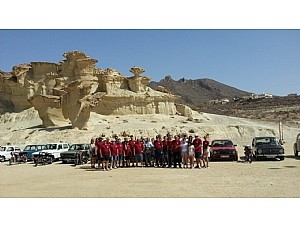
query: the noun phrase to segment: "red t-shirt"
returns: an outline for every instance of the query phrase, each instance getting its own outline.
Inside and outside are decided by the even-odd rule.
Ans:
[[[96,150],[95,148],[96,153],[100,153],[101,146],[104,144],[104,141],[98,141],[94,144],[96,145]]]
[[[195,152],[202,152],[202,140],[200,138],[196,138],[195,140],[194,138],[193,144],[195,148]]]
[[[124,146],[125,152],[125,156],[128,156],[126,157],[131,156],[131,149],[129,144],[127,142]]]
[[[129,145],[132,151],[133,151],[134,147],[134,146],[136,142],[135,140],[130,140],[129,143]]]
[[[172,141],[172,151],[176,153],[182,152],[181,151],[181,143],[179,139],[176,139]]]
[[[135,154],[139,154],[143,153],[143,149],[144,147],[143,143],[137,142],[137,144],[136,142],[134,146],[135,152]]]
[[[110,144],[108,143],[104,143],[101,147],[101,152],[102,156],[110,156],[111,155],[110,152]]]
[[[118,145],[114,143],[113,142],[110,146],[111,154],[111,156],[117,156],[118,154]]]
[[[121,143],[117,143],[118,150],[118,154],[121,155],[125,154],[124,153],[123,150],[123,144]]]
[[[163,142],[160,140],[155,140],[154,143],[154,149],[157,150],[162,150],[163,146]]]

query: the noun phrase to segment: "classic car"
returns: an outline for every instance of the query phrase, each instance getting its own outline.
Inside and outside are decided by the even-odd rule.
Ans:
[[[0,149],[0,161],[3,161],[10,160],[12,156],[11,155],[12,151],[13,153],[16,152],[22,152],[22,149],[20,147],[16,146],[9,145],[7,146],[1,146]]]
[[[28,160],[33,160],[32,155],[35,152],[46,150],[47,148],[45,144],[28,144],[30,145],[26,145],[23,151],[27,153],[27,156]]]
[[[72,144],[69,149],[68,151],[64,152],[61,153],[61,157],[62,163],[66,163],[70,162],[75,164],[76,165],[84,163],[87,163],[89,156],[90,151],[89,150],[89,144]]]
[[[234,145],[232,141],[228,139],[218,139],[212,141],[210,147],[210,159],[211,161],[222,160],[230,160],[237,161],[238,159],[238,153],[236,149],[236,146],[238,145]]]
[[[284,160],[284,149],[278,138],[269,136],[265,136],[267,137],[257,137],[253,138],[252,143],[252,147],[254,156],[256,160],[258,160],[270,158],[279,158],[280,160]]]
[[[51,155],[52,155],[53,162],[55,160],[59,160],[62,152],[68,151],[69,147],[69,144],[65,143],[48,143],[50,144],[46,144],[46,149],[42,151],[45,152]],[[40,151],[39,151],[32,153],[32,157],[33,159],[37,158],[34,156],[39,156]]]

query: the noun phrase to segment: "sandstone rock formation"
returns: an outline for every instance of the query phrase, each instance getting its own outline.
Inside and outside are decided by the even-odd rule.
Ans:
[[[152,78],[145,76],[141,76],[145,69],[135,66],[128,70],[134,75],[131,77],[127,77],[118,72],[114,69],[109,68],[104,70],[96,67],[97,60],[90,57],[79,51],[72,51],[63,55],[66,59],[57,64],[46,62],[35,62],[14,66],[12,72],[8,73],[0,71],[0,92],[1,96],[0,101],[13,111],[21,111],[33,106],[39,113],[39,115],[45,127],[54,126],[62,126],[67,125],[70,121],[73,128],[85,129],[90,116],[91,111],[104,115],[109,115],[116,114],[120,115],[133,114],[160,114],[173,115],[179,112],[184,116],[191,117],[192,111],[188,108],[180,105],[176,107],[175,102],[179,97],[168,92],[156,91],[147,86]]]

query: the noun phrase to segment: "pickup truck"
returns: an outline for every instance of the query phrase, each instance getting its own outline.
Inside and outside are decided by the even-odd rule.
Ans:
[[[284,149],[282,145],[279,140],[275,137],[267,136],[265,137],[257,137],[253,138],[252,143],[253,153],[256,160],[258,160],[270,158],[279,158],[280,160],[284,160]]]
[[[46,149],[42,151],[51,155],[52,155],[52,159],[55,160],[59,160],[61,156],[60,154],[63,152],[68,151],[69,147],[69,144],[67,143],[50,143],[46,144]],[[32,152],[32,157],[34,160],[37,156],[38,157],[40,151],[38,151],[33,153]]]
[[[294,144],[294,155],[297,157],[299,155],[300,149],[300,133],[299,133],[296,138],[296,142]]]

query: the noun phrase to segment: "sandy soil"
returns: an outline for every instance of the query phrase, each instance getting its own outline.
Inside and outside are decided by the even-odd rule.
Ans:
[[[300,197],[300,159],[295,159],[292,155],[288,155],[284,161],[279,161],[273,160],[254,162],[252,164],[246,163],[242,160],[235,162],[214,162],[210,163],[210,167],[206,169],[173,169],[151,168],[121,168],[107,172],[91,169],[89,164],[74,167],[72,164],[61,164],[59,161],[49,165],[34,167],[31,163],[8,166],[7,162],[0,164],[0,197],[17,198],[91,198],[175,198],[276,198],[280,197],[285,198],[291,198]]]

